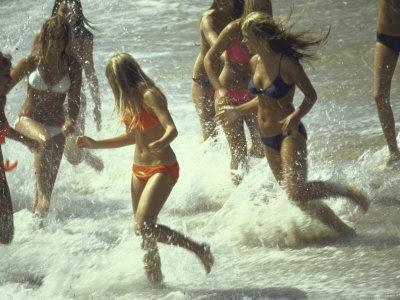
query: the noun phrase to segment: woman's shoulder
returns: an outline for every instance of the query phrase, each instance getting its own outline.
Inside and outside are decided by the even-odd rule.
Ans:
[[[143,102],[144,106],[151,109],[157,107],[164,107],[166,104],[165,98],[161,92],[157,87],[149,87],[144,90],[143,97]]]

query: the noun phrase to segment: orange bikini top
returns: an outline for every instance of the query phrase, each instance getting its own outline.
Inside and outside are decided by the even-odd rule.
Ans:
[[[126,110],[124,114],[123,121],[126,127],[131,127],[137,129],[143,130],[147,128],[151,127],[156,124],[160,123],[157,117],[149,113],[144,109],[140,108],[139,112],[135,115],[133,119],[132,118],[131,114]]]

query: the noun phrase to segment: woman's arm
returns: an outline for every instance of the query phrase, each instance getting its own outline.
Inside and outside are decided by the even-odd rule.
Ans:
[[[76,123],[79,112],[80,106],[80,98],[82,79],[82,69],[78,61],[74,60],[71,65],[69,74],[71,82],[70,88],[68,92],[68,117],[65,122],[62,129],[64,136],[72,132]]]
[[[218,34],[216,29],[215,26],[214,21],[211,15],[207,14],[202,17],[202,20],[200,26],[200,30],[202,34],[202,35],[206,41],[210,46],[211,47],[215,44],[218,38]]]
[[[85,55],[83,63],[83,67],[87,81],[88,81],[90,90],[91,96],[94,102],[94,108],[93,112],[97,130],[100,131],[101,129],[101,104],[98,79],[96,75],[93,58],[93,36],[89,36],[84,39],[84,55]]]
[[[34,55],[30,55],[26,57],[21,59],[15,66],[11,71],[11,80],[9,84],[7,86],[6,94],[20,81],[34,70],[36,66],[36,59]]]
[[[317,99],[317,95],[315,90],[303,68],[299,61],[291,58],[285,63],[288,76],[295,85],[301,90],[305,97],[299,107],[295,109],[296,116],[299,120],[305,116],[311,109],[315,103]]]
[[[85,136],[78,136],[76,140],[76,145],[77,143],[78,148],[101,149],[106,149],[117,148],[135,144],[135,136],[133,131],[128,131],[120,135],[112,138],[100,140],[95,140],[89,137]]]
[[[164,100],[161,96],[158,91],[149,90],[144,93],[144,101],[145,105],[146,105],[152,109],[152,111],[156,116],[165,130],[164,134],[161,138],[154,142],[149,144],[149,148],[155,151],[159,151],[163,148],[167,146],[177,137],[178,133],[176,127],[170,114],[168,110],[167,105]]]
[[[223,87],[220,82],[218,76],[219,78],[217,71],[214,67],[218,61],[219,58],[223,53],[229,46],[231,42],[236,36],[239,32],[239,26],[237,21],[233,21],[224,28],[220,34],[215,42],[207,53],[204,59],[204,64],[208,77],[214,88],[217,91]]]

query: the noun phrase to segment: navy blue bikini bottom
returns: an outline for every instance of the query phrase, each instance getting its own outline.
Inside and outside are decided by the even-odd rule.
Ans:
[[[400,36],[391,36],[377,32],[377,41],[385,45],[391,49],[397,54],[399,54],[400,52]]]
[[[283,141],[283,140],[288,136],[281,133],[275,136],[269,137],[265,137],[261,138],[261,142],[265,145],[272,148],[277,151],[279,152]],[[298,129],[298,130],[307,140],[307,133],[305,128],[303,124],[301,123],[300,122]]]

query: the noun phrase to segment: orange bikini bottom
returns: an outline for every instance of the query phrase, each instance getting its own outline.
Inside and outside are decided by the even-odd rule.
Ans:
[[[175,184],[179,176],[179,166],[178,162],[174,162],[173,164],[169,165],[141,165],[133,164],[132,169],[133,173],[138,179],[142,181],[147,182],[152,175],[159,173],[165,173],[170,175],[173,182]]]

